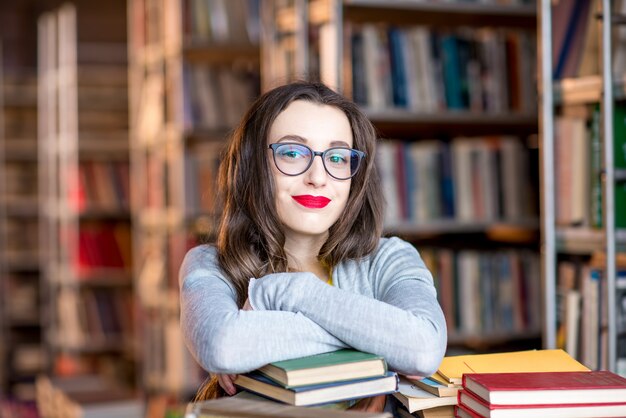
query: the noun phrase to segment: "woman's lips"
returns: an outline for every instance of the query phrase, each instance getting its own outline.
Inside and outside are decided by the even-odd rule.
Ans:
[[[310,208],[323,208],[329,204],[331,200],[328,198],[323,196],[301,195],[293,196],[291,197],[301,205]]]

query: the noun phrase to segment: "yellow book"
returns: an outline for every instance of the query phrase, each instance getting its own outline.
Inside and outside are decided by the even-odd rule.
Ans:
[[[560,348],[552,350],[535,350],[501,353],[453,356],[444,358],[438,370],[438,374],[449,382],[461,385],[462,375],[466,373],[495,373],[510,372],[515,373],[534,372],[569,371],[588,371],[589,369],[577,361]]]
[[[434,374],[430,376],[430,378],[439,383],[447,387],[455,387],[459,386],[453,383],[452,383],[442,376],[439,372],[435,372]]]

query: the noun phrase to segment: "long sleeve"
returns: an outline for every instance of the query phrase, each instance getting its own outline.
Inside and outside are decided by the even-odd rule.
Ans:
[[[288,274],[273,274],[251,282],[249,289],[249,297],[254,309],[300,313],[313,321],[348,345],[360,350],[383,355],[391,368],[403,373],[414,375],[430,375],[436,370],[445,352],[447,338],[445,320],[437,299],[432,277],[414,248],[409,244],[397,239],[385,240],[372,259],[367,262],[349,264],[341,276],[353,280],[360,280],[361,293],[369,285],[372,297],[325,284],[310,273]],[[353,277],[354,275],[367,276],[367,280]]]
[[[216,262],[215,249],[207,246],[193,248],[186,256],[180,271],[181,325],[186,342],[192,354],[203,368],[214,373],[237,373],[246,372],[262,366],[270,362],[336,350],[347,346],[301,313],[285,311],[247,311],[239,310],[236,301],[235,291],[224,277]]]

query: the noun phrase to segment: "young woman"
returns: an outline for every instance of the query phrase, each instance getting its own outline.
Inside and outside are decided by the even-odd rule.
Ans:
[[[231,395],[235,393],[233,381],[236,374],[250,371],[271,362],[321,353],[348,347],[384,356],[390,368],[402,374],[427,376],[436,371],[446,349],[446,327],[431,275],[413,246],[397,238],[381,238],[383,197],[374,163],[376,136],[373,126],[356,105],[322,84],[298,82],[268,91],[252,105],[234,134],[220,169],[220,190],[224,203],[216,245],[201,245],[189,251],[180,270],[181,320],[187,344],[197,361],[214,376],[222,390]],[[379,398],[365,402],[369,409],[382,408],[385,402]]]

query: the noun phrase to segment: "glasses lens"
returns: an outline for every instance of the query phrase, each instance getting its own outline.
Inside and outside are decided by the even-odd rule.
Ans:
[[[355,175],[361,162],[361,154],[354,150],[346,148],[330,148],[325,152],[324,159],[324,164],[329,174],[338,179],[347,179]]]
[[[306,146],[295,144],[281,144],[274,149],[274,158],[277,168],[282,172],[288,175],[296,175],[300,174],[306,170],[311,159],[312,154],[310,149]]]

